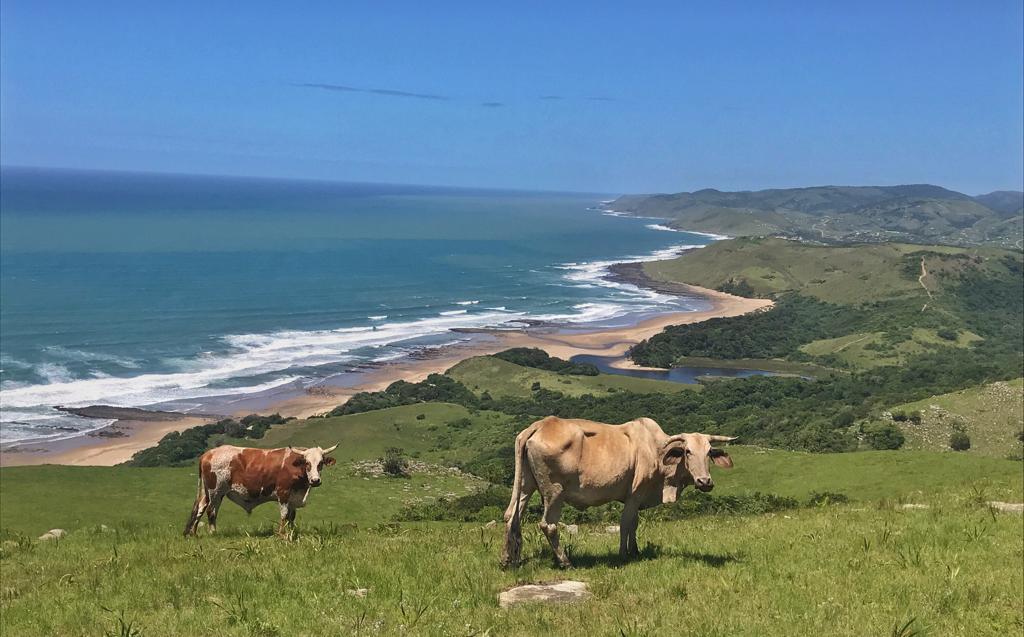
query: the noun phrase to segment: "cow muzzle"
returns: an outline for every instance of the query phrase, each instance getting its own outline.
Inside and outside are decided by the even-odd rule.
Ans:
[[[310,486],[313,487],[317,487],[321,485],[321,480],[319,479],[314,479],[310,480]]]
[[[699,491],[704,492],[710,492],[714,488],[714,484],[712,478],[696,478],[695,481],[695,486]]]

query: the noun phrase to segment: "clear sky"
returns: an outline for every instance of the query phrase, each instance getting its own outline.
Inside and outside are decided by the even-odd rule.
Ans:
[[[0,5],[0,162],[7,164],[622,193],[831,184],[935,183],[970,193],[1023,187],[1024,23],[1021,0],[800,2],[674,0],[669,2],[197,2],[5,0]]]

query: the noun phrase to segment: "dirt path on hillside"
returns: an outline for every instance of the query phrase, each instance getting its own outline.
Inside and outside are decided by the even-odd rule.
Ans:
[[[918,278],[918,281],[921,286],[926,292],[930,301],[934,298],[929,288],[924,284],[924,278],[929,275],[926,269],[924,256],[922,257],[920,267],[921,265],[921,273]],[[921,310],[922,312],[926,310],[928,306],[928,303],[925,303]]]

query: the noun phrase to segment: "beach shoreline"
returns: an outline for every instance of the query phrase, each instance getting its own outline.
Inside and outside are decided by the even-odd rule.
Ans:
[[[298,394],[250,408],[240,409],[224,415],[237,417],[254,413],[306,418],[327,412],[361,391],[378,391],[399,380],[417,383],[433,373],[442,373],[465,358],[496,353],[514,347],[538,347],[557,357],[568,359],[579,354],[618,358],[612,366],[623,368],[636,368],[624,356],[631,346],[660,332],[670,325],[691,324],[711,319],[740,315],[770,307],[771,300],[745,298],[695,286],[654,281],[645,275],[641,263],[620,263],[610,268],[608,279],[674,295],[698,298],[710,304],[710,309],[684,312],[666,312],[642,317],[628,325],[615,327],[578,326],[548,327],[528,327],[517,330],[479,330],[483,338],[440,348],[417,357],[386,363],[363,372],[359,383],[344,387],[319,385]],[[54,464],[111,466],[127,461],[138,451],[153,446],[166,434],[215,421],[216,417],[181,414],[175,419],[147,420],[120,420],[90,435],[48,442],[44,440],[0,451],[0,466]],[[115,436],[105,436],[102,431],[116,431]]]

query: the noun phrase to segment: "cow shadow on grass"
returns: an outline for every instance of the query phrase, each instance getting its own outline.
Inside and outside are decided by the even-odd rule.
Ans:
[[[601,566],[616,568],[627,566],[634,563],[660,559],[669,560],[673,559],[688,562],[700,563],[713,568],[721,568],[729,564],[743,561],[743,555],[731,553],[711,553],[694,551],[648,543],[641,550],[639,555],[631,557],[622,557],[616,552],[581,552],[569,551],[569,556],[574,568],[583,569]],[[550,559],[550,553],[545,553],[542,559]]]

